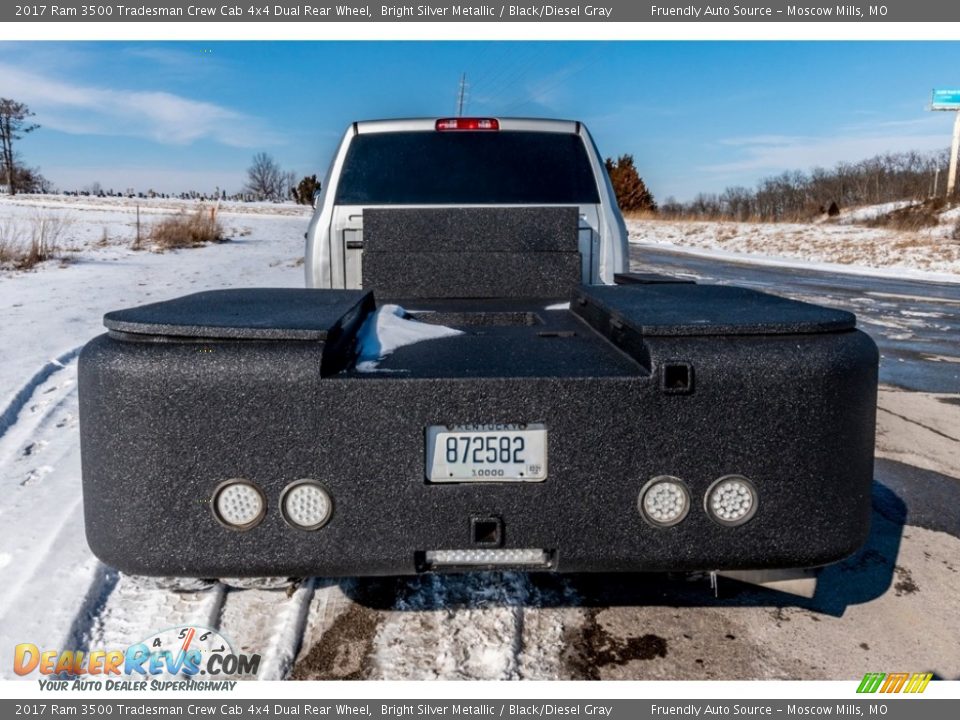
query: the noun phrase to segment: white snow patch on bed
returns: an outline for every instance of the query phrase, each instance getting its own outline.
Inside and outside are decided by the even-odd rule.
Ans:
[[[459,335],[463,332],[453,328],[421,322],[414,319],[400,306],[393,304],[386,304],[378,309],[363,325],[358,334],[359,354],[356,369],[362,372],[377,372],[379,362],[400,348],[424,341]]]

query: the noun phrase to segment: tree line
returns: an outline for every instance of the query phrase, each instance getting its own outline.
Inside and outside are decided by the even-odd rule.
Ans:
[[[837,214],[840,208],[907,200],[917,200],[943,195],[949,162],[949,149],[925,153],[916,151],[881,154],[855,163],[840,162],[831,169],[817,167],[809,172],[789,171],[761,179],[754,188],[739,186],[728,187],[721,193],[700,193],[688,202],[680,202],[671,197],[658,204],[637,171],[633,156],[628,154],[605,159],[605,166],[622,212],[656,212],[664,216],[718,219],[771,221],[806,220],[821,214]],[[25,104],[7,98],[0,98],[0,182],[11,195],[17,192],[51,192],[51,186],[37,169],[26,166],[14,148],[14,143],[40,127],[31,120],[34,114]],[[247,181],[240,198],[278,202],[290,199],[302,204],[311,204],[321,185],[314,174],[298,180],[294,173],[285,170],[267,153],[256,153],[247,171]]]
[[[949,149],[926,153],[914,151],[882,154],[854,163],[842,162],[830,169],[818,167],[809,172],[791,171],[761,179],[755,188],[740,186],[729,187],[719,194],[701,193],[688,202],[680,202],[670,197],[660,205],[660,213],[668,216],[697,218],[770,221],[807,220],[822,214],[836,214],[841,208],[908,200],[920,200],[944,194],[949,160]]]
[[[293,171],[284,171],[274,158],[262,151],[254,155],[251,166],[247,169],[247,180],[243,192],[256,200],[267,200],[276,202],[291,199],[300,204],[312,204],[314,196],[320,189],[320,183],[315,175],[305,176],[298,182]]]

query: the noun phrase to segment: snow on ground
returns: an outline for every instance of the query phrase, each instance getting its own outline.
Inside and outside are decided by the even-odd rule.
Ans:
[[[839,222],[844,224],[853,223],[859,223],[876,219],[895,211],[918,203],[915,201],[896,201],[880,204],[860,207],[842,211],[838,219]]]
[[[136,206],[104,202],[102,206],[83,209],[65,203],[61,209],[49,209],[48,199],[18,198],[0,200],[0,229],[6,223],[28,226],[39,213],[66,220],[61,240],[62,259],[48,262],[29,272],[0,271],[0,314],[3,318],[4,341],[0,347],[0,409],[7,408],[17,393],[32,390],[37,381],[23,385],[23,380],[44,372],[48,362],[78,350],[88,339],[103,331],[101,315],[110,310],[173,298],[183,294],[225,287],[303,287],[304,278],[302,265],[303,237],[309,218],[310,209],[279,205],[282,215],[270,215],[265,212],[245,214],[225,205],[220,218],[230,242],[199,248],[164,252],[134,251],[129,248],[136,236]],[[82,208],[95,201],[88,198],[74,198]],[[0,414],[0,434],[10,419]],[[287,215],[291,207],[299,214]]]
[[[114,199],[23,197],[0,200],[0,228],[18,223],[27,228],[38,217],[66,219],[60,241],[64,261],[48,261],[29,271],[0,271],[0,489],[4,498],[0,513],[0,648],[28,641],[46,647],[82,646],[117,637],[117,629],[150,630],[158,622],[209,620],[223,603],[223,587],[210,589],[193,603],[176,601],[133,578],[120,577],[93,558],[83,539],[76,387],[77,353],[90,338],[104,331],[101,317],[107,311],[209,289],[249,286],[303,287],[303,237],[311,210],[294,206],[222,206],[220,219],[231,241],[199,248],[163,252],[133,251],[130,247],[136,233],[136,203]],[[195,203],[141,201],[141,221],[152,222],[158,213],[193,207]],[[278,654],[270,671],[282,675],[293,659]],[[278,602],[301,602],[279,592]],[[278,608],[270,617],[285,617]],[[9,664],[0,673],[10,674]]]
[[[215,204],[215,200],[208,200],[154,197],[148,198],[74,196],[50,194],[21,194],[13,197],[1,196],[5,215],[9,208],[18,206],[43,210],[100,211],[113,209],[135,214],[138,205],[142,214],[153,214],[167,212],[188,211],[203,205],[208,207]],[[300,217],[311,212],[304,206],[295,204],[291,201],[279,203],[266,201],[244,202],[226,200],[219,203],[219,208],[224,212],[243,215],[294,216]]]
[[[953,223],[960,222],[960,206],[957,207],[940,214],[940,223]]]
[[[960,242],[949,238],[954,222],[941,216],[941,223],[934,228],[913,232],[835,223],[749,223],[726,221],[704,221],[633,219],[627,221],[631,242],[673,246],[685,250],[731,253],[741,256],[774,258],[782,261],[800,261],[807,267],[815,263],[833,271],[916,277],[922,279],[960,279]]]

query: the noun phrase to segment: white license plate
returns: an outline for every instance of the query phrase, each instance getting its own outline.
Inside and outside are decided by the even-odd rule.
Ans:
[[[547,430],[544,424],[505,424],[479,425],[429,426],[426,435],[426,473],[428,481],[437,483],[448,482],[540,482],[547,478]]]

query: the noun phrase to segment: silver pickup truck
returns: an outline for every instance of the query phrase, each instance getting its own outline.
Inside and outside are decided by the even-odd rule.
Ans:
[[[839,561],[863,546],[869,532],[879,351],[850,313],[745,289],[627,271],[627,235],[600,156],[582,124],[562,121],[455,118],[366,122],[351,124],[332,163],[307,234],[307,289],[234,287],[107,313],[105,333],[88,342],[79,361],[80,421],[87,539],[98,558],[122,571],[163,577],[366,576],[505,569],[545,572],[709,572],[807,594],[815,590],[815,569]],[[176,528],[178,543],[156,542]]]
[[[307,235],[305,262],[307,288],[357,289],[361,287],[364,210],[380,208],[503,207],[577,206],[579,210],[578,237],[582,262],[582,284],[614,284],[614,275],[627,270],[627,232],[602,158],[585,125],[576,121],[509,118],[457,118],[402,119],[355,122],[348,127],[325,177]]]

